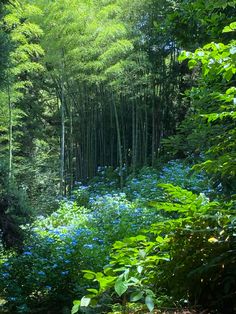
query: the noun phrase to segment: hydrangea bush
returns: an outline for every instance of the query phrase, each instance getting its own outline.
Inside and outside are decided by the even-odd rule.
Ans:
[[[158,184],[163,183],[167,183],[180,186],[182,188],[190,190],[194,192],[200,193],[204,193],[210,195],[214,192],[209,181],[207,177],[204,173],[197,173],[192,171],[191,165],[187,163],[180,160],[174,160],[170,161],[164,166],[159,171],[150,167],[146,167],[141,170],[137,176],[133,177],[132,175],[128,177],[126,181],[126,185],[124,189],[129,199],[141,201],[154,200],[162,197],[162,192],[160,188],[158,188]]]
[[[66,306],[70,307],[73,299],[83,295],[88,287],[82,273],[82,269],[90,269],[98,272],[104,264],[108,263],[111,249],[114,242],[123,238],[137,235],[141,230],[162,219],[161,215],[148,202],[164,198],[162,191],[156,184],[164,182],[177,184],[185,188],[210,191],[204,176],[191,174],[191,168],[178,161],[169,163],[159,171],[149,168],[143,168],[136,177],[131,176],[127,177],[125,186],[122,190],[117,187],[118,173],[113,174],[109,168],[100,171],[98,178],[93,179],[89,185],[78,183],[70,199],[63,199],[59,209],[47,217],[40,216],[30,228],[31,236],[27,239],[22,254],[14,254],[3,260],[0,269],[0,282],[1,296],[6,302],[2,304],[12,313],[30,313],[36,308],[44,314],[49,308],[55,311],[62,311],[62,307]],[[105,176],[109,172],[109,181]]]

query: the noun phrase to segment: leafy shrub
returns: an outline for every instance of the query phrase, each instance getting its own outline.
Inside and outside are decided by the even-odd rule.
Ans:
[[[203,194],[198,195],[191,192],[169,184],[162,184],[165,194],[165,201],[151,203],[159,211],[163,211],[169,214],[166,218],[154,224],[142,234],[116,242],[113,246],[110,263],[104,267],[103,273],[86,270],[84,277],[98,283],[98,289],[88,289],[88,294],[79,301],[74,302],[73,312],[76,313],[79,308],[90,304],[96,308],[94,301],[106,293],[112,296],[114,303],[118,302],[127,306],[127,301],[141,301],[145,302],[149,310],[153,309],[157,301],[155,297],[164,293],[174,297],[175,301],[187,300],[191,303],[195,302],[205,307],[224,309],[225,313],[234,311],[235,304],[234,297],[236,285],[235,263],[236,259],[235,240],[235,215],[233,209],[236,203],[224,204],[212,202]]]
[[[154,217],[154,213],[144,206],[140,207],[135,203],[127,200],[125,193],[117,193],[113,194],[107,193],[107,194],[90,198],[90,204],[92,211],[90,222],[90,228],[94,230],[98,237],[104,241],[104,245],[108,245],[111,246],[117,239],[121,239],[125,236],[135,234],[143,227],[151,224]]]
[[[104,166],[106,167],[98,167],[97,171],[97,175],[92,179],[90,180],[89,184],[89,188],[90,192],[96,191],[99,194],[101,194],[113,191],[118,189],[119,187],[120,176],[119,172],[119,168],[115,169],[113,167],[109,166]]]
[[[124,190],[129,198],[133,200],[143,201],[160,198],[162,195],[161,189],[157,187],[159,183],[168,183],[180,186],[184,189],[188,189],[194,192],[198,193],[203,192],[209,196],[213,191],[209,180],[204,173],[196,173],[192,171],[192,165],[186,162],[179,160],[173,160],[164,165],[159,172],[155,169],[148,167],[143,168],[136,177],[128,176]]]
[[[8,173],[8,169],[6,165],[0,162],[0,240],[5,247],[9,249],[14,247],[16,249],[20,249],[22,245],[24,234],[23,229],[20,227],[31,220],[32,210],[29,206],[29,204],[26,193],[23,189],[18,188],[14,182],[9,182]]]
[[[89,186],[84,185],[80,182],[77,182],[76,187],[72,193],[71,200],[75,201],[79,206],[82,206],[87,207],[89,203],[90,192],[89,191]]]
[[[60,309],[60,306],[70,303],[70,297],[76,289],[76,282],[80,281],[79,270],[81,266],[85,262],[91,265],[89,260],[86,259],[86,251],[84,238],[86,241],[89,233],[86,229],[69,230],[70,232],[64,228],[56,228],[53,230],[40,230],[45,232],[43,236],[36,234],[30,240],[28,245],[24,247],[24,252],[20,255],[11,257],[2,265],[1,274],[1,284],[4,289],[3,297],[9,302],[6,304],[11,311],[19,313],[30,313],[33,308],[37,307],[45,311],[44,305],[48,308]]]
[[[147,209],[138,207],[127,199],[124,193],[96,195],[92,193],[88,201],[88,208],[78,206],[75,200],[63,200],[59,209],[46,218],[40,216],[31,227],[32,236],[25,243],[23,253],[9,257],[2,266],[0,272],[2,293],[2,297],[7,301],[5,307],[16,313],[29,313],[36,308],[40,309],[53,308],[58,311],[63,305],[70,304],[74,297],[85,293],[86,284],[81,273],[81,269],[90,268],[97,272],[107,260],[112,243],[117,239],[121,239],[126,235],[132,235],[139,231],[149,220],[145,220]],[[87,190],[82,187],[82,191]]]

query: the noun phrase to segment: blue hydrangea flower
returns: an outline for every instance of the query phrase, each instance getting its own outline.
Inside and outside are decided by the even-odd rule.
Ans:
[[[93,244],[86,244],[85,243],[84,248],[87,248],[92,249],[93,248]]]
[[[74,240],[70,243],[74,246],[76,246],[78,243],[78,241]]]
[[[16,301],[17,298],[15,297],[9,297],[8,300],[11,301]]]
[[[23,251],[23,255],[27,256],[28,255],[32,255],[32,252],[28,251],[25,251],[24,253]]]
[[[44,287],[48,290],[51,290],[52,288],[52,287],[48,285]]]
[[[7,268],[11,265],[7,262],[6,262],[2,265]]]
[[[6,272],[1,275],[5,278],[6,278],[10,276],[10,274]]]

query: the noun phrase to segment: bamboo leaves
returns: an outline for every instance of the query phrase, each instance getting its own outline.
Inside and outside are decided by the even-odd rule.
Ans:
[[[42,72],[43,68],[41,64],[37,61],[44,55],[44,51],[37,42],[42,34],[42,30],[30,20],[31,17],[41,13],[41,12],[38,8],[31,5],[28,5],[24,2],[20,3],[16,2],[8,5],[7,8],[8,12],[4,17],[1,23],[1,28],[9,33],[8,52],[8,61],[5,82],[4,81],[5,88],[4,92],[6,95],[5,100],[2,104],[2,106],[8,108],[8,120],[3,123],[7,128],[8,138],[8,167],[9,165],[8,175],[9,179],[13,179],[13,159],[18,147],[17,140],[22,132],[13,128],[19,128],[23,125],[22,120],[26,115],[22,109],[17,107],[17,105],[32,86],[31,80],[29,76],[37,72]]]

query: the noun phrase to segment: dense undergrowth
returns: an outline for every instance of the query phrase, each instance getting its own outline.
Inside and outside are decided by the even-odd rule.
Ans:
[[[128,313],[145,305],[150,311],[154,308],[173,306],[198,305],[220,309],[226,305],[231,309],[235,286],[235,264],[236,256],[233,241],[235,234],[235,215],[233,211],[234,203],[221,203],[214,199],[217,187],[213,188],[205,175],[192,173],[190,165],[177,160],[168,163],[159,170],[144,168],[136,175],[128,175],[124,189],[119,188],[119,175],[108,168],[100,169],[97,176],[87,185],[78,182],[71,198],[60,200],[60,208],[47,217],[40,216],[32,225],[27,227],[30,234],[21,253],[10,253],[2,256],[0,275],[2,309],[12,313],[69,313],[74,300],[73,314],[79,309],[87,313]]]

